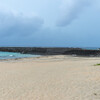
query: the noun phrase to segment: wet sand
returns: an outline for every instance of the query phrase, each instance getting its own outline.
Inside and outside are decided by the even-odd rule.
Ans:
[[[29,58],[14,60],[9,60],[1,61],[0,64],[0,100],[100,100],[100,66],[94,66],[95,64],[100,63],[100,58],[96,58],[90,57],[91,58],[85,57],[81,57],[61,56],[47,56],[45,57]]]

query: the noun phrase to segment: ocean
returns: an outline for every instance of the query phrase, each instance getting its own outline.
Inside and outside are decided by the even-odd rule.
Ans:
[[[41,55],[36,55],[28,54],[24,54],[11,52],[0,52],[0,59],[11,59],[20,58],[24,58],[35,57],[39,57]]]
[[[100,47],[80,47],[80,48],[88,50],[100,50]]]

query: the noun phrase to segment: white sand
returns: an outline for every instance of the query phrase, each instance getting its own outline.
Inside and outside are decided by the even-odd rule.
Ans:
[[[84,58],[80,57],[60,56],[51,56],[49,57],[32,58],[17,60],[13,60],[0,62],[0,100],[100,100],[100,66],[94,66],[94,64],[100,63],[100,58]]]

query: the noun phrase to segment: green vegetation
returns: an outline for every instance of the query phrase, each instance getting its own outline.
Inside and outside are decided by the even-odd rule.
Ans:
[[[100,66],[100,63],[96,64],[94,65],[96,66]]]

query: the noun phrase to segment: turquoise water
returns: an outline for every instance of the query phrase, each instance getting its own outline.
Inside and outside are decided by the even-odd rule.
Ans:
[[[18,53],[10,52],[0,52],[0,59],[9,59],[22,58],[35,57],[39,57],[41,55],[37,55],[25,54]]]

